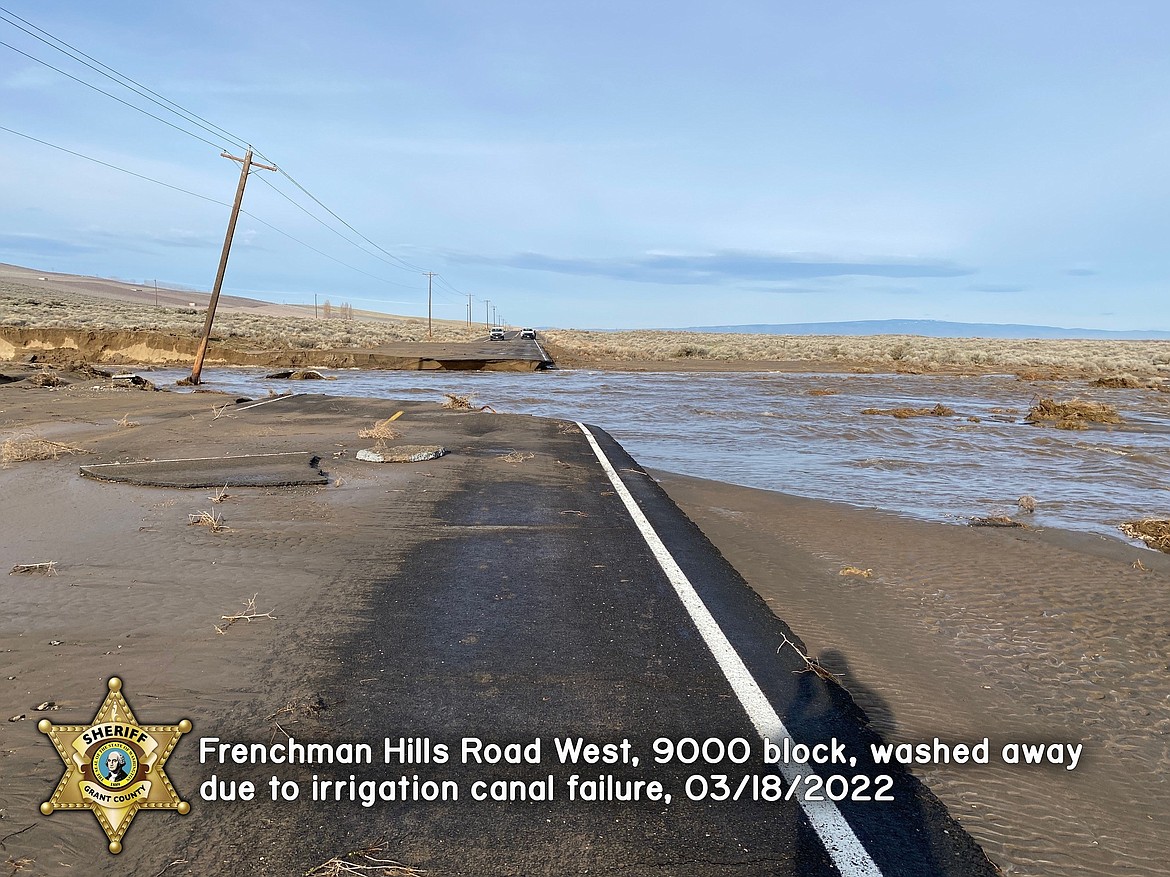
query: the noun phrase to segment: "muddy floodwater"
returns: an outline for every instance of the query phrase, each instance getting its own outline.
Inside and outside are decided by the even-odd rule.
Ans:
[[[444,393],[473,394],[476,405],[490,405],[496,410],[581,420],[606,428],[645,466],[736,484],[890,510],[920,518],[964,523],[972,516],[1016,513],[1018,497],[1031,494],[1038,504],[1030,523],[1121,537],[1117,523],[1147,516],[1170,516],[1170,394],[1150,389],[1102,389],[1083,382],[1024,382],[1010,376],[961,377],[930,375],[822,375],[779,373],[632,373],[578,370],[525,373],[324,371],[330,381],[271,380],[257,369],[209,369],[205,375],[207,387],[258,396],[270,390],[442,401]],[[1116,406],[1124,423],[1072,431],[1032,425],[1024,418],[1038,397],[1091,399]],[[938,402],[956,411],[954,416],[901,418],[860,413],[867,408],[932,407]],[[186,372],[166,368],[151,375],[161,385],[183,376]]]

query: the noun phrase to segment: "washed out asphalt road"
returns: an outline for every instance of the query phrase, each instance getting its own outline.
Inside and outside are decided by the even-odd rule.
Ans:
[[[183,863],[174,873],[303,874],[331,856],[365,848],[431,874],[487,875],[650,874],[725,875],[990,875],[998,873],[946,809],[906,770],[873,764],[870,745],[879,741],[846,691],[808,671],[798,652],[799,638],[744,581],[621,446],[599,427],[538,418],[443,412],[415,405],[404,419],[452,452],[413,476],[411,492],[392,492],[362,512],[369,537],[356,550],[338,530],[338,574],[365,595],[340,626],[326,618],[332,607],[313,603],[309,620],[256,671],[258,688],[300,684],[320,693],[316,706],[276,717],[271,735],[256,736],[255,716],[227,715],[199,722],[172,774],[189,783],[211,776],[254,779],[263,791],[258,804],[206,802],[186,787],[198,821],[158,822],[158,844],[176,844]],[[333,478],[330,448],[312,446],[312,431],[340,418],[383,416],[387,403],[299,394],[239,412],[229,427],[253,436],[274,433],[321,458],[320,467]],[[201,737],[228,742],[284,743],[288,733],[304,742],[370,742],[373,764],[249,766],[198,758]],[[777,747],[807,744],[837,763],[765,764],[764,732]],[[579,739],[604,746],[613,763],[562,762],[556,742]],[[266,778],[277,773],[301,787],[296,802],[269,805]],[[639,800],[593,800],[630,781],[641,781]],[[458,799],[429,801],[416,781],[457,788]],[[499,780],[517,801],[473,800]],[[379,799],[361,802],[363,780]]]

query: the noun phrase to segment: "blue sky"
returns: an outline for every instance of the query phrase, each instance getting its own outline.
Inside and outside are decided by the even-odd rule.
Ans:
[[[225,290],[274,300],[311,301],[313,293],[391,312],[425,314],[426,280],[416,268],[441,274],[435,315],[462,318],[469,292],[480,320],[486,298],[512,323],[604,328],[906,318],[1169,330],[1163,294],[1170,271],[1170,51],[1170,7],[1163,3],[936,2],[546,3],[195,2],[88,4],[50,0],[0,0],[3,7],[255,145],[360,233],[414,267],[406,269],[361,252],[256,179],[272,184],[353,237],[281,176],[257,172],[248,185],[245,210],[352,267],[327,259],[245,215],[241,219]],[[211,287],[228,209],[130,177],[0,131],[0,260],[41,268]],[[224,202],[233,195],[238,170],[217,149],[151,120],[0,45],[0,125]],[[1,21],[0,40],[127,98],[133,96]]]

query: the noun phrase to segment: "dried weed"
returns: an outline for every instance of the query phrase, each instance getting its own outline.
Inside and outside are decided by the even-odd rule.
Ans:
[[[811,658],[783,634],[783,641],[777,649],[778,654],[786,644],[803,660],[805,665],[804,669],[795,672],[800,673],[811,672],[823,680],[841,685],[840,680],[837,675],[828,669],[815,658]]]
[[[372,427],[359,430],[358,437],[364,439],[392,440],[401,437],[401,433],[390,425],[400,417],[403,413],[401,410],[391,416],[383,420],[376,421]]]
[[[227,623],[214,626],[218,635],[225,635],[227,628],[241,620],[249,623],[255,619],[264,618],[273,619],[271,612],[259,613],[256,606],[256,601],[258,594],[254,595],[243,603],[245,607],[243,611],[235,614],[221,616],[221,620]]]
[[[341,877],[341,875],[368,875],[368,877],[421,877],[427,872],[401,864],[393,860],[380,857],[385,853],[386,844],[383,840],[368,847],[351,851],[328,860],[305,873],[304,877]]]
[[[889,409],[868,408],[861,411],[863,415],[884,415],[902,419],[925,416],[946,417],[954,416],[956,411],[940,403],[931,408],[918,408],[900,407]]]
[[[445,400],[441,405],[442,408],[456,410],[469,410],[473,407],[472,402],[473,394],[461,395],[450,393],[444,393]]]
[[[1040,398],[1031,408],[1025,419],[1031,423],[1055,422],[1059,428],[1084,429],[1086,423],[1120,424],[1122,420],[1116,408],[1108,404],[1075,398],[1061,403],[1052,398]]]
[[[214,533],[225,532],[228,528],[223,522],[222,516],[217,515],[210,511],[200,511],[197,513],[189,514],[189,525],[201,526],[209,528]]]
[[[48,561],[29,564],[17,564],[11,569],[9,574],[29,574],[37,572],[47,576],[52,576],[57,575],[57,561]]]
[[[1118,527],[1124,534],[1132,538],[1142,540],[1147,546],[1170,554],[1170,519],[1143,519],[1141,520],[1123,523]]]
[[[0,447],[0,463],[6,465],[17,462],[56,460],[65,454],[74,455],[92,453],[88,450],[80,447],[52,441],[33,435],[23,435],[9,438]]]

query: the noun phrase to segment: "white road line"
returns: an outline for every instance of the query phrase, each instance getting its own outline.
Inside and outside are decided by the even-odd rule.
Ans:
[[[297,452],[278,452],[211,457],[189,458],[179,458],[156,460],[156,459],[136,461],[107,463],[103,464],[99,463],[91,464],[79,467],[88,469],[106,467],[113,467],[161,463],[191,462],[206,461],[222,461],[268,457],[293,456],[301,457],[309,456],[309,451],[299,451]]]
[[[661,540],[587,427],[577,422],[612,484],[693,621],[747,714],[760,735],[778,745],[785,739],[795,743],[783,722],[718,624]],[[845,877],[882,877],[881,872],[833,801],[806,801],[798,795],[800,804],[840,873]],[[778,765],[788,783],[796,782],[795,777],[809,775],[813,769],[806,761]]]
[[[268,399],[235,408],[234,411],[239,411],[246,410],[280,400],[292,398],[297,396],[304,395],[302,391],[288,394],[281,395]]]

